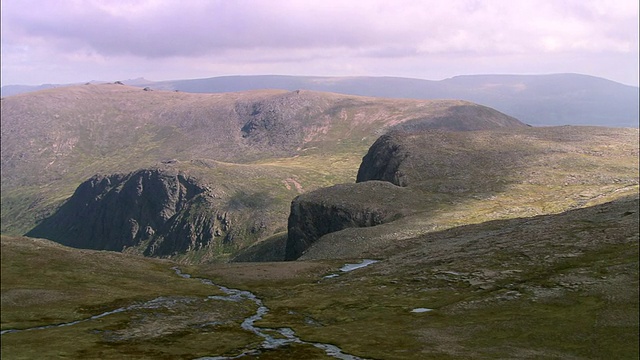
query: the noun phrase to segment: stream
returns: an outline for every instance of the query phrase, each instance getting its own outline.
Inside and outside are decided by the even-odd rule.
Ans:
[[[237,359],[245,356],[256,355],[268,350],[272,350],[290,344],[300,344],[313,346],[322,350],[330,357],[343,360],[366,360],[359,357],[345,353],[337,346],[330,344],[305,341],[299,338],[291,328],[269,328],[256,326],[255,322],[260,320],[269,312],[269,308],[264,305],[263,301],[250,291],[235,289],[216,284],[209,279],[199,278],[193,278],[200,281],[206,285],[214,286],[223,292],[226,296],[212,295],[207,298],[215,300],[239,302],[247,300],[253,302],[257,306],[256,313],[244,319],[240,326],[245,330],[253,333],[264,340],[257,348],[247,350],[237,355],[230,357],[218,356],[197,358],[197,360],[216,360]],[[154,308],[164,297],[160,297],[141,304],[136,304],[101,313],[87,318],[65,323],[54,324],[22,329],[9,329],[0,331],[0,335],[36,330],[42,330],[70,326],[102,318],[106,316],[132,310]],[[348,264],[340,270],[346,272],[371,264],[376,261],[364,261],[360,264]],[[192,278],[190,274],[184,273],[177,267],[172,268],[178,276],[187,279]]]
[[[271,350],[291,343],[310,345],[320,349],[324,350],[327,355],[342,360],[365,360],[356,356],[344,353],[339,347],[331,344],[308,342],[300,339],[291,328],[267,328],[255,326],[255,322],[262,319],[269,310],[256,295],[248,291],[229,288],[213,283],[210,279],[194,278],[199,280],[204,284],[218,287],[226,296],[209,296],[210,299],[233,301],[239,301],[246,300],[253,301],[257,307],[256,313],[248,317],[242,322],[241,327],[245,330],[249,331],[264,339],[259,348],[247,350],[241,354],[231,357],[216,356],[214,357],[201,357],[196,360],[216,360],[237,359],[246,356],[259,354],[264,350]],[[178,268],[174,267],[176,274],[184,278],[191,278],[191,275],[184,273]],[[280,334],[276,337],[270,334]]]

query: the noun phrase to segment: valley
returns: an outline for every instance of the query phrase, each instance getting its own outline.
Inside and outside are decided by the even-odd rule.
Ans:
[[[270,309],[256,325],[262,328],[290,328],[305,342],[332,344],[359,358],[396,359],[488,357],[594,358],[614,354],[620,358],[631,358],[638,354],[638,251],[638,196],[630,196],[608,203],[560,214],[498,221],[456,228],[393,244],[374,264],[332,277],[348,260],[324,260],[266,263],[240,263],[180,266],[189,273],[231,287],[250,290]],[[219,356],[232,357],[260,347],[261,339],[249,331],[241,331],[240,322],[257,310],[252,302],[214,301],[215,288],[193,279],[179,279],[173,271],[173,262],[108,252],[71,249],[47,241],[2,237],[2,330],[70,321],[132,305],[137,310],[113,314],[71,326],[2,334],[3,356],[30,358],[36,348],[39,355],[112,358],[191,358]],[[266,350],[242,358],[332,358],[317,347],[294,343]],[[31,257],[42,261],[41,267],[19,267]],[[86,296],[97,287],[106,290],[97,300]],[[37,283],[41,271],[57,282]],[[20,301],[38,292],[39,303]],[[431,308],[431,312],[412,312],[415,308]]]
[[[2,101],[2,356],[15,359],[56,358],[229,359],[233,358],[292,359],[633,358],[640,356],[638,344],[639,129],[589,126],[533,127],[498,111],[466,101],[385,99],[309,91],[258,90],[215,95],[141,89],[119,84],[89,84],[5,97]]]

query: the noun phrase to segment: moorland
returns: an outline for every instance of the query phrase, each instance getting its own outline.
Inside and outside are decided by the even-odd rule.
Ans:
[[[460,100],[385,99],[303,90],[258,90],[232,93],[202,94],[140,88],[119,84],[86,84],[4,97],[2,103],[2,356],[10,358],[237,358],[453,359],[458,358],[638,358],[638,129],[595,126],[533,127],[491,108]],[[344,264],[357,264],[366,259],[376,260],[365,267],[343,272]]]

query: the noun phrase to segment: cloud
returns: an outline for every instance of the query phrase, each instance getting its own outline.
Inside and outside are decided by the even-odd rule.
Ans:
[[[315,64],[331,59],[353,64],[359,60],[362,66],[380,67],[386,60],[393,72],[393,59],[430,61],[443,56],[470,58],[481,57],[505,58],[547,56],[565,57],[569,53],[587,56],[606,54],[608,59],[638,55],[638,5],[636,1],[607,1],[503,0],[397,1],[393,2],[377,0],[357,1],[328,0],[314,1],[280,0],[201,0],[179,1],[71,0],[65,1],[24,0],[2,2],[3,75],[14,71],[19,64],[26,66],[37,57],[83,64],[115,62],[116,58],[131,61],[164,61],[171,59],[184,63],[185,59],[236,68],[239,64],[272,64],[276,65],[300,63]]]

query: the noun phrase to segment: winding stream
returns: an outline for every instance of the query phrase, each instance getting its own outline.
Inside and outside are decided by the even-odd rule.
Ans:
[[[241,327],[245,330],[249,331],[264,339],[259,348],[248,350],[236,356],[230,357],[202,357],[197,360],[217,360],[236,359],[251,355],[256,355],[265,350],[275,349],[282,346],[293,343],[309,345],[324,350],[327,355],[342,360],[365,360],[356,356],[344,353],[339,347],[331,344],[308,342],[300,339],[291,328],[267,328],[255,326],[255,322],[262,319],[269,310],[256,295],[248,291],[228,288],[214,283],[210,279],[196,278],[204,284],[217,287],[228,296],[209,296],[210,299],[237,301],[247,300],[252,301],[256,304],[257,308],[256,313],[242,321]],[[191,275],[184,273],[178,268],[174,267],[176,274],[184,278],[191,278]],[[280,334],[278,338],[270,334]]]
[[[238,302],[248,300],[256,304],[257,308],[254,314],[244,319],[240,326],[245,330],[253,333],[262,338],[263,342],[256,348],[246,350],[242,353],[232,357],[215,356],[198,358],[197,360],[216,360],[237,359],[246,356],[259,354],[266,350],[272,350],[290,344],[300,344],[313,346],[323,350],[330,357],[343,360],[365,360],[362,358],[345,353],[338,347],[331,344],[304,341],[299,338],[291,328],[269,328],[256,326],[255,322],[262,319],[269,311],[261,299],[251,292],[227,287],[213,283],[210,279],[194,278],[206,285],[215,286],[223,292],[225,296],[216,295],[208,296],[209,299]],[[65,323],[54,324],[22,329],[9,329],[1,331],[0,335],[36,330],[42,330],[70,326],[102,318],[114,314],[139,309],[148,309],[157,307],[159,302],[163,301],[165,297],[159,297],[141,304],[136,304],[109,311],[83,319]],[[184,273],[177,267],[172,267],[176,274],[184,279],[193,278],[190,274]]]

